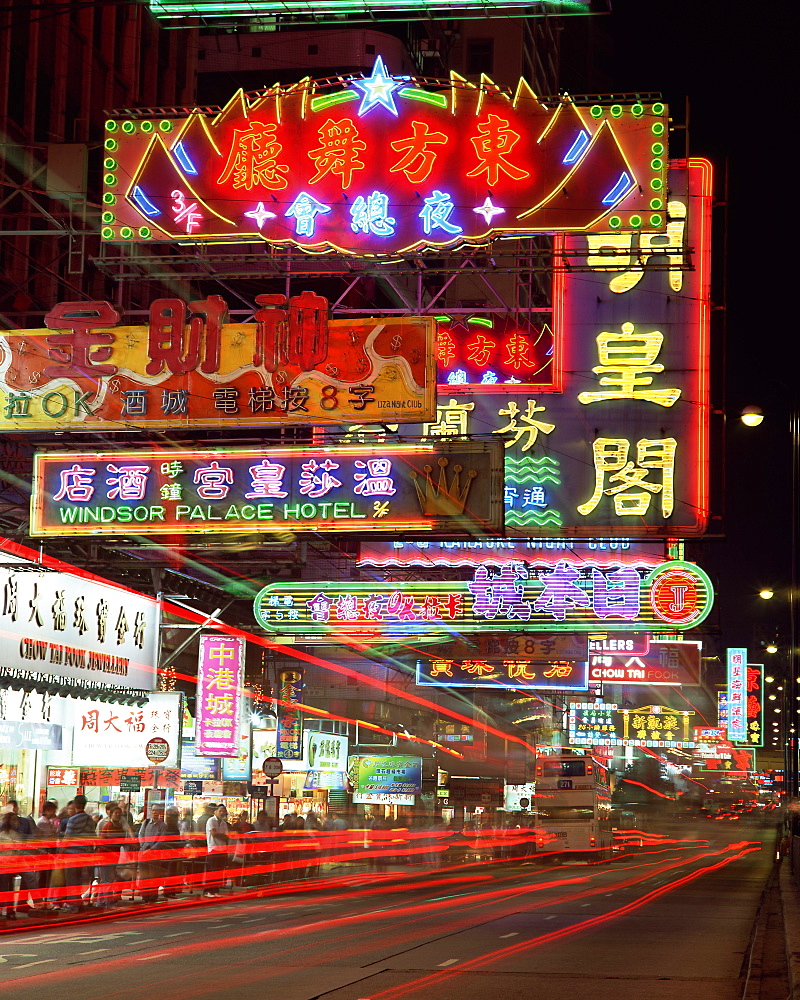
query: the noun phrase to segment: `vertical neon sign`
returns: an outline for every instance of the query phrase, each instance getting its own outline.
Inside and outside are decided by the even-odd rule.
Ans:
[[[745,741],[747,734],[746,718],[747,690],[746,678],[747,668],[747,648],[727,648],[727,674],[728,718],[727,727],[729,739],[733,741]]]
[[[196,753],[211,757],[237,757],[239,752],[239,733],[241,722],[241,696],[244,666],[244,639],[227,636],[205,636],[200,639],[197,687],[196,733]]]

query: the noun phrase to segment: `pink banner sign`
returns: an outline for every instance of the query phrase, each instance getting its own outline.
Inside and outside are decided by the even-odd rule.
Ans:
[[[241,702],[241,692],[244,668],[244,643],[243,639],[227,636],[203,636],[200,641],[197,688],[196,734],[196,753],[210,757],[238,757]]]

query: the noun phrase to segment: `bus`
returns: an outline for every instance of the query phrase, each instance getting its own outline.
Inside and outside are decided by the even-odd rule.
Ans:
[[[535,828],[537,853],[550,856],[555,860],[570,858],[578,860],[601,860],[611,856],[612,839],[611,818],[611,795],[608,769],[590,756],[561,754],[537,757],[535,768]]]

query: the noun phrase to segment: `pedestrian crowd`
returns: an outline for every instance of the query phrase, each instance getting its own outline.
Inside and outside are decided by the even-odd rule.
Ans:
[[[9,921],[20,915],[74,914],[90,908],[104,909],[177,897],[198,890],[207,898],[218,898],[226,886],[235,887],[317,876],[323,865],[359,860],[375,871],[392,862],[415,861],[435,863],[464,860],[471,849],[474,857],[521,856],[531,838],[508,821],[500,831],[487,822],[455,832],[440,820],[397,821],[370,815],[348,818],[331,811],[325,818],[313,810],[304,816],[291,811],[278,824],[262,810],[252,823],[246,810],[232,819],[224,806],[209,802],[195,818],[190,811],[151,802],[147,815],[134,819],[125,800],[105,803],[105,816],[87,813],[85,796],[79,794],[61,810],[54,801],[45,802],[38,820],[20,815],[17,802],[10,800],[0,810],[0,907]]]

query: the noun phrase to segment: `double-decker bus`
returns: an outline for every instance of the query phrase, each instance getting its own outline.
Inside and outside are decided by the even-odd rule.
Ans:
[[[555,859],[599,860],[610,856],[612,840],[611,821],[611,797],[608,769],[590,756],[563,754],[537,757],[535,768],[535,820],[537,852],[541,854],[553,854]]]

